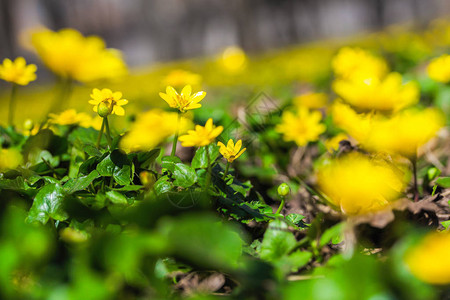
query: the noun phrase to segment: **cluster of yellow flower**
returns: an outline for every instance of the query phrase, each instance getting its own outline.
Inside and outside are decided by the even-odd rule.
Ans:
[[[47,67],[56,74],[65,78],[70,78],[82,82],[88,82],[102,79],[106,79],[120,76],[126,73],[126,66],[121,56],[120,52],[114,49],[106,49],[104,41],[100,38],[95,36],[85,37],[79,32],[73,29],[63,29],[57,32],[45,29],[37,31],[32,34],[32,43],[37,53]]]

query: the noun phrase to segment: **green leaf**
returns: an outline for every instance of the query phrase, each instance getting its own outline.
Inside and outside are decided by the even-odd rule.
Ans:
[[[172,189],[173,185],[169,180],[168,176],[162,176],[156,181],[153,187],[157,195],[170,191]]]
[[[115,204],[128,205],[128,202],[127,197],[117,191],[113,190],[106,192],[106,195],[111,202]]]
[[[322,247],[329,243],[330,241],[334,244],[339,244],[342,240],[342,233],[344,226],[344,224],[345,223],[341,222],[327,229],[322,235],[319,242],[319,246]]]
[[[243,242],[238,233],[238,229],[228,224],[223,223],[219,219],[212,215],[202,214],[185,214],[174,219],[168,219],[160,223],[160,232],[165,235],[169,243],[171,252],[177,257],[182,257],[187,261],[209,269],[218,268],[229,270],[237,267],[239,259],[242,253],[242,248]]]
[[[94,145],[88,143],[83,145],[83,150],[90,156],[95,156],[99,157],[103,155],[102,154]]]
[[[154,162],[159,155],[161,151],[159,148],[158,149],[154,149],[150,151],[146,152],[140,153],[137,155],[137,159],[140,166],[140,168],[147,168],[150,164]]]
[[[96,168],[100,175],[103,176],[112,176],[114,171],[115,166],[112,160],[111,159],[111,155],[109,154],[98,164]]]
[[[174,184],[174,185],[187,188],[188,187],[192,186],[197,180],[197,174],[196,174],[194,169],[182,163],[177,163],[174,168],[173,175],[175,179]]]
[[[179,158],[175,156],[163,156],[161,160],[161,164],[162,168],[169,170],[172,174],[173,173],[175,169],[175,165],[178,163],[182,163],[180,159],[181,158]]]
[[[269,228],[266,230],[261,247],[261,251],[260,255],[261,259],[269,261],[275,261],[280,259],[287,254],[294,248],[296,244],[296,240],[293,234],[288,230],[288,226],[283,222],[279,220],[275,220],[269,224]]]
[[[446,230],[448,230],[450,225],[450,220],[446,220],[448,221],[442,221],[441,224]]]
[[[69,179],[63,186],[63,187],[66,193],[70,194],[75,192],[78,191],[86,189],[91,183],[93,181],[99,177],[100,177],[98,171],[94,170],[89,174],[85,176],[77,177],[79,178]]]
[[[132,164],[126,155],[118,150],[114,150],[111,154],[107,155],[97,166],[97,170],[101,176],[112,176],[118,184],[123,185],[130,184],[132,175]]]
[[[436,180],[436,184],[437,184],[442,187],[446,188],[450,188],[450,177],[441,177],[437,179]]]
[[[58,184],[48,184],[41,188],[35,197],[27,218],[27,222],[40,222],[44,224],[51,218],[55,220],[62,221],[66,220],[68,218],[68,214],[66,212],[63,207],[63,203],[65,196],[63,188]]]
[[[14,179],[1,179],[0,182],[0,190],[5,190],[5,189],[9,190],[24,191],[30,189],[31,189],[25,181],[22,176],[19,176]]]
[[[312,257],[313,256],[311,252],[303,251],[298,250],[288,256],[288,261],[291,268],[290,272],[295,272],[300,268],[307,264]]]
[[[198,148],[196,152],[193,159],[191,164],[192,168],[198,169],[199,168],[207,168],[208,166],[208,162],[207,153],[209,153],[210,158],[210,162],[212,163],[216,160],[219,155],[219,147],[215,144],[210,144],[210,145]]]

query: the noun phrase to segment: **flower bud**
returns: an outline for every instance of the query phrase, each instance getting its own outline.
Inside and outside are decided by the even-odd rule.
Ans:
[[[97,111],[100,117],[104,118],[111,114],[112,113],[113,107],[110,102],[105,101],[103,101],[98,104],[98,109]]]
[[[156,177],[155,176],[152,172],[146,171],[142,171],[139,175],[141,182],[144,186],[144,187],[148,189],[152,187],[156,181]]]
[[[290,192],[290,188],[287,183],[283,183],[281,184],[280,184],[277,191],[278,191],[279,196],[282,196],[283,197],[289,194]]]
[[[30,119],[26,119],[23,124],[24,129],[28,131],[32,130],[34,126],[34,122]]]

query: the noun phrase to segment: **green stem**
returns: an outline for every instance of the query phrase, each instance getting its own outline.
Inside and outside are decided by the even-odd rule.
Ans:
[[[277,210],[276,213],[276,214],[280,214],[283,208],[284,208],[285,202],[285,197],[283,196],[281,196],[281,201],[280,205]]]
[[[175,156],[177,144],[179,132],[179,128],[181,117],[181,112],[178,112],[177,120],[176,131],[174,136],[173,143],[172,147],[171,156]]]
[[[103,119],[100,131],[99,132],[96,144],[96,147],[99,148],[100,146],[101,140],[103,133],[105,125],[105,118],[103,118]]]
[[[112,142],[110,130],[108,120],[106,116],[104,119],[104,120],[106,132],[106,136],[108,143],[110,151],[112,148]]]
[[[14,117],[16,101],[17,88],[17,84],[13,83],[12,86],[10,100],[9,104],[8,123],[11,126],[13,126],[14,121]]]
[[[414,202],[418,202],[419,198],[418,184],[417,173],[417,158],[415,157],[411,159],[411,161],[413,169],[413,188],[414,198]]]
[[[208,149],[208,146],[204,146],[206,147],[206,151],[207,161],[208,162],[206,178],[205,185],[205,191],[208,192],[211,180],[211,161]]]
[[[231,163],[227,161],[227,164],[224,172],[223,175],[222,179],[225,180],[226,177],[228,173],[230,165],[231,165]]]

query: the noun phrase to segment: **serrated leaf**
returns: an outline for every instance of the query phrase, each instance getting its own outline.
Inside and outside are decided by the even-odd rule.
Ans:
[[[289,214],[286,216],[286,220],[287,220],[295,224],[297,224],[306,217],[300,214],[291,213],[293,214]]]
[[[437,184],[442,187],[446,188],[450,188],[450,177],[441,177],[436,179],[436,184]]]
[[[260,255],[261,259],[269,261],[275,261],[281,258],[286,255],[294,248],[296,244],[296,240],[292,232],[288,231],[288,226],[283,222],[279,220],[274,220],[269,224],[269,228],[266,230],[261,247],[261,251]]]
[[[89,174],[85,176],[77,177],[79,178],[69,179],[63,186],[64,190],[69,194],[74,193],[74,192],[86,189],[91,183],[93,181],[99,177],[100,177],[100,175],[96,169]]]
[[[192,186],[197,180],[197,175],[194,170],[194,169],[182,163],[177,163],[174,168],[173,175],[175,179],[174,184],[174,185],[187,188],[188,187]]]
[[[209,153],[210,161],[212,163],[216,160],[219,155],[219,147],[215,144],[210,144],[210,145],[198,148],[195,154],[191,164],[192,168],[198,169],[199,168],[207,168],[208,166],[208,160],[207,153]]]
[[[182,163],[180,159],[181,158],[179,158],[175,156],[163,156],[161,160],[161,164],[162,168],[169,170],[172,174],[173,173],[175,169],[175,165],[178,163]]]
[[[27,222],[40,222],[44,225],[51,218],[55,220],[62,221],[66,220],[68,216],[67,212],[63,209],[63,204],[65,196],[64,191],[61,185],[53,183],[55,184],[49,184],[42,187],[36,195],[29,213],[27,218]]]

